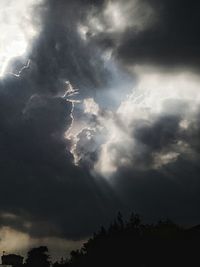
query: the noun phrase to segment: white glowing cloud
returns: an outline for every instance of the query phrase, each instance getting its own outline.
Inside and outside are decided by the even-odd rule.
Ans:
[[[13,229],[7,226],[0,228],[0,249],[1,251],[5,251],[7,253],[17,253],[21,254],[25,256],[28,250],[32,248],[33,247],[37,247],[43,245],[47,245],[54,260],[56,259],[60,259],[63,255],[65,255],[69,254],[71,250],[80,248],[84,242],[84,240],[76,241],[69,240],[62,238],[55,237],[41,238],[33,238],[29,236],[29,234],[19,231]]]
[[[17,253],[21,251],[26,250],[29,245],[30,239],[30,238],[27,234],[14,230],[9,227],[2,227],[0,230],[0,249],[1,251],[5,251],[8,253],[17,252]]]
[[[132,1],[114,0],[109,0],[105,5],[104,9],[99,13],[92,9],[89,12],[85,24],[77,24],[77,30],[83,40],[85,41],[89,38],[97,36],[102,33],[105,34],[115,34],[115,40],[120,39],[120,34],[126,30],[126,29],[131,28],[135,30],[135,31],[139,31],[150,26],[153,22],[155,18],[153,9],[147,3],[143,3],[137,0]]]
[[[111,109],[108,104],[105,108],[103,103],[98,103],[92,98],[88,98],[83,101],[83,112],[87,115],[95,115],[97,124],[92,121],[75,121],[74,125],[70,131],[72,135],[73,145],[72,153],[74,154],[76,165],[79,160],[76,153],[77,135],[84,129],[89,129],[93,131],[95,142],[99,143],[98,156],[98,160],[94,166],[94,171],[108,177],[122,166],[133,166],[146,150],[145,145],[138,146],[138,140],[136,140],[133,133],[137,123],[144,122],[149,126],[153,125],[160,116],[180,116],[179,128],[185,131],[187,131],[194,116],[198,112],[200,105],[200,94],[199,89],[200,79],[196,74],[182,70],[170,73],[160,71],[162,70],[146,67],[135,67],[134,72],[137,76],[137,81],[129,80],[128,85],[126,76],[115,84],[113,84],[107,89],[112,95],[112,102],[116,97],[120,104],[115,111],[110,102]],[[188,153],[191,149],[187,143],[179,139],[176,145],[163,151],[157,151],[152,154],[153,162],[146,168],[153,168],[157,169],[169,163],[177,160],[182,153]],[[110,67],[117,76],[121,78],[121,70],[110,65]],[[105,91],[102,91],[102,97],[98,96],[96,101],[103,99],[102,102],[106,101],[105,96]],[[130,88],[131,81],[133,89],[127,94],[126,87]],[[145,168],[142,164],[140,168]]]
[[[117,1],[109,0],[106,6],[103,14],[106,21],[109,26],[108,31],[113,32],[111,31],[122,32],[127,28],[130,27],[138,31],[141,30],[150,25],[153,13],[152,7],[151,9],[150,6],[146,4],[142,4],[141,1],[136,0],[132,1],[127,1],[119,0]]]
[[[127,100],[123,101],[117,112],[123,120],[126,118],[127,123],[132,123],[134,117],[136,120],[137,118],[144,119],[149,118],[149,114],[159,114],[163,112],[170,114],[171,113],[173,114],[176,110],[167,108],[167,103],[173,100],[179,100],[187,102],[187,103],[192,101],[193,105],[192,109],[195,110],[200,102],[199,83],[199,78],[197,75],[187,72],[173,73],[175,74],[143,72],[138,74],[139,76],[139,82],[136,88],[134,88],[133,92],[128,96]],[[176,112],[178,112],[177,108]]]
[[[34,5],[38,4],[43,0],[20,0],[16,1],[12,0],[8,1],[9,0],[0,0],[0,33],[1,31],[0,40],[0,77],[2,77],[6,71],[9,62],[12,58],[17,57],[24,55],[28,52],[27,50],[30,43],[32,39],[37,35],[38,29],[33,22],[32,13]]]
[[[105,117],[105,116],[100,120],[107,133],[106,142],[102,145],[100,157],[95,167],[95,170],[107,177],[118,169],[119,166],[127,165],[134,166],[134,157],[142,151],[138,151],[137,140],[135,140],[133,135],[134,127],[138,121],[146,121],[149,125],[153,124],[156,119],[163,115],[181,115],[182,119],[179,126],[186,131],[194,114],[199,110],[200,104],[200,95],[199,88],[200,80],[197,75],[187,72],[181,72],[172,74],[157,72],[147,72],[143,71],[138,72],[139,81],[129,96],[120,105],[115,114],[111,112],[109,116]],[[158,152],[154,154],[154,163],[151,168],[159,168],[171,162],[176,161],[179,155],[189,149],[188,144],[184,143],[180,140],[170,152],[170,148],[166,151]],[[183,108],[178,103],[184,103]]]
[[[105,7],[104,15],[107,19],[107,20],[112,27],[114,29],[120,31],[124,30],[127,24],[127,16],[125,16],[125,11],[122,6],[127,7],[127,4],[123,5],[124,6],[120,5],[120,2],[117,2],[109,1],[106,8]]]
[[[87,98],[86,100],[85,98],[83,102],[84,106],[84,112],[87,113],[97,115],[99,111],[99,107],[97,103],[95,102],[93,98]]]
[[[84,41],[88,40],[87,39],[87,33],[89,32],[89,28],[88,27],[81,24],[78,24],[78,25],[77,29],[79,34]]]

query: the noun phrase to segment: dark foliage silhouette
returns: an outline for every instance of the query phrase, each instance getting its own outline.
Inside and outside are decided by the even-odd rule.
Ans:
[[[50,257],[48,253],[48,248],[45,246],[39,246],[41,247],[31,249],[28,253],[25,265],[25,267],[49,267],[50,265]]]
[[[185,228],[178,225],[169,220],[160,221],[156,224],[143,224],[140,218],[137,214],[131,214],[130,218],[126,221],[123,218],[120,212],[115,220],[110,225],[107,230],[102,226],[82,247],[80,250],[72,251],[70,257],[53,263],[53,267],[89,267],[116,266],[155,267],[185,267],[200,266],[199,248],[200,240],[200,226],[196,226],[191,228]],[[47,246],[31,249],[28,253],[25,267],[50,267],[50,262]]]
[[[13,254],[5,254],[5,252],[4,250],[2,257],[1,256],[2,264],[3,265],[12,265],[12,267],[22,267],[23,265],[23,257],[19,255]]]
[[[107,230],[103,227],[86,242],[81,249],[82,250],[72,251],[69,266],[96,266],[131,266],[142,267],[147,266],[152,267],[193,266],[199,266],[200,262],[199,253],[200,231],[198,227],[195,228],[185,229],[175,224],[169,220],[164,221],[160,221],[156,224],[143,224],[139,216],[132,214],[128,221],[124,221],[121,214],[119,213],[116,220],[113,222]]]

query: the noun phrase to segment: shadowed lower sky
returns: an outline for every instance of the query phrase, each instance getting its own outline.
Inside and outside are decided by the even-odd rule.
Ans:
[[[182,224],[194,224],[200,222],[200,182],[199,178],[200,148],[200,126],[199,115],[200,111],[199,74],[200,61],[199,16],[198,12],[200,5],[197,1],[159,0],[115,0],[99,1],[35,0],[6,1],[2,0],[0,6],[1,35],[0,40],[0,170],[1,191],[0,198],[1,235],[0,246],[3,250],[22,251],[33,245],[45,242],[58,252],[53,244],[59,242],[59,251],[69,250],[79,244],[101,225],[109,222],[119,210],[125,214],[135,211],[143,215],[146,220],[155,220],[168,217]],[[21,241],[15,245],[9,241],[17,238]]]

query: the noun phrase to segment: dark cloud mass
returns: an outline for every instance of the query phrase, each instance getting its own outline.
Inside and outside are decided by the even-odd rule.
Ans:
[[[200,7],[200,3],[197,1],[190,2],[186,0],[182,1],[164,0],[160,1],[148,0],[143,2],[145,2],[151,5],[155,11],[154,16],[154,22],[146,29],[136,33],[131,29],[127,29],[122,38],[122,42],[116,52],[121,59],[128,63],[139,64],[153,64],[160,65],[164,67],[199,67],[199,56],[200,52],[199,47],[200,42],[199,21],[199,16],[198,11]]]
[[[77,31],[78,23],[84,20],[89,9],[100,7],[100,1],[83,1],[67,1],[60,0],[56,1],[47,1],[48,5],[48,9],[41,12],[44,18],[42,21],[42,26],[43,28],[39,38],[33,47],[32,53],[30,57],[33,67],[32,79],[37,82],[37,90],[41,90],[43,93],[46,91],[54,94],[62,92],[63,86],[63,82],[68,78],[75,88],[81,88],[80,94],[89,94],[85,91],[87,90],[91,93],[92,89],[100,87],[105,83],[108,75],[109,75],[108,71],[104,68],[103,63],[98,54],[90,44],[85,44],[81,39]],[[74,10],[76,10],[76,14],[74,14]]]
[[[120,210],[125,213],[134,210],[143,214],[147,219],[169,217],[181,222],[194,223],[200,220],[199,209],[200,197],[199,164],[200,138],[199,103],[193,105],[191,97],[188,102],[178,100],[176,95],[172,105],[165,108],[171,112],[163,109],[156,114],[145,108],[146,115],[142,117],[136,108],[132,114],[127,110],[122,120],[114,102],[124,102],[111,87],[112,103],[107,97],[106,88],[112,84],[113,74],[122,78],[121,95],[127,93],[125,86],[127,76],[121,74],[119,70],[114,69],[112,64],[119,61],[123,70],[129,65],[156,65],[159,73],[160,66],[169,68],[181,66],[188,70],[198,69],[200,62],[199,11],[200,5],[199,1],[157,0],[130,0],[123,4],[131,7],[136,3],[141,18],[142,28],[136,28],[132,9],[127,21],[121,20],[121,24],[112,22],[107,18],[111,13],[109,4],[122,4],[122,1],[78,1],[49,0],[34,9],[34,16],[40,17],[37,27],[41,28],[39,36],[34,40],[29,52],[30,66],[22,70],[19,76],[8,73],[0,80],[0,179],[1,186],[0,205],[1,226],[8,225],[15,229],[29,233],[32,237],[57,236],[74,239],[80,239],[89,235],[99,226],[108,222]],[[89,112],[85,112],[80,104],[75,104],[66,96],[67,81],[79,90],[78,100],[83,100],[89,97],[99,101],[96,107],[92,101],[87,102]],[[98,170],[103,162],[109,165],[103,146],[107,148],[114,169],[109,178]],[[77,135],[71,139],[66,135],[73,125],[73,114],[76,114],[77,124],[81,125]],[[22,58],[14,58],[8,67],[15,73],[21,64]],[[149,7],[152,12],[148,17],[149,23],[143,23],[143,8]],[[83,39],[78,31],[78,25],[86,27],[86,34]],[[111,112],[102,108],[104,102],[108,102]],[[109,57],[105,58],[109,51],[114,59],[110,65]],[[74,165],[77,156],[79,165]]]
[[[66,139],[65,134],[72,124],[72,103],[62,97],[66,91],[65,81],[70,80],[74,86],[82,89],[84,94],[84,89],[98,88],[99,84],[105,82],[107,72],[104,68],[100,59],[93,54],[91,46],[86,47],[81,41],[75,28],[78,20],[84,18],[87,9],[91,6],[100,6],[100,2],[95,3],[90,1],[80,2],[62,1],[47,1],[44,6],[37,7],[36,11],[43,16],[42,22],[42,30],[39,37],[34,44],[30,56],[30,67],[23,70],[20,77],[9,74],[2,79],[0,85],[0,114],[1,122],[0,139],[1,154],[0,158],[1,174],[1,189],[0,210],[1,214],[8,213],[16,215],[12,220],[8,219],[7,224],[17,229],[25,231],[34,236],[44,236],[55,235],[73,238],[81,238],[91,233],[100,222],[104,222],[111,216],[113,207],[117,206],[115,202],[110,196],[112,190],[102,181],[96,183],[87,169],[76,167],[73,162],[73,156],[70,151],[70,141]],[[13,62],[15,67],[20,66],[20,60]],[[75,7],[77,11],[76,18],[72,11]],[[103,195],[101,187],[108,192]],[[6,224],[5,219],[1,223]]]

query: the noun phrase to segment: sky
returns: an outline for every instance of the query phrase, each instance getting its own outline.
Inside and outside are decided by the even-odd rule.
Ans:
[[[1,185],[0,204],[0,251],[23,253],[31,247],[39,245],[48,245],[54,258],[67,255],[71,249],[77,248],[102,225],[108,225],[120,210],[127,217],[132,211],[140,214],[147,221],[154,221],[164,218],[169,218],[184,225],[192,225],[200,223],[200,98],[199,85],[200,55],[199,2],[182,0],[17,0],[0,0],[0,181]]]

